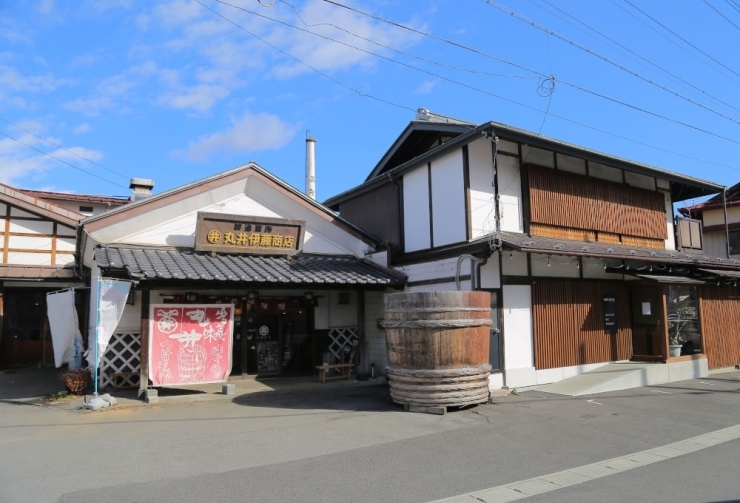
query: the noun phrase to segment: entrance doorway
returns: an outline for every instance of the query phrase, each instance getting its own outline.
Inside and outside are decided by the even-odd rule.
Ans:
[[[24,289],[5,289],[2,296],[2,326],[0,332],[2,334],[0,360],[3,366],[24,366],[53,363],[53,350],[48,332],[48,322],[46,314],[46,290],[26,288]]]
[[[649,361],[657,361],[665,359],[665,318],[662,287],[654,286],[636,286],[631,289],[632,337],[632,358],[636,360]]]
[[[243,375],[274,376],[312,375],[316,363],[314,357],[313,306],[293,305],[288,302],[275,304],[285,308],[281,310],[265,309],[260,307],[261,302],[250,305],[245,303],[239,327],[235,327],[234,353],[234,371]]]

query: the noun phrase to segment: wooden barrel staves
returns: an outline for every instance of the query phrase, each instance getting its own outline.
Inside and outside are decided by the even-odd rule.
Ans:
[[[489,396],[488,379],[491,368],[489,362],[490,320],[490,296],[489,292],[465,291],[445,291],[389,294],[384,295],[384,319],[382,323],[386,333],[386,348],[388,365],[386,369],[392,400],[397,403],[425,406],[462,406],[486,402]]]

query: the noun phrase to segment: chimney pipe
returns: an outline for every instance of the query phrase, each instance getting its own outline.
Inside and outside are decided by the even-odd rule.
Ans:
[[[306,185],[305,192],[307,196],[314,200],[316,199],[315,176],[315,145],[316,139],[311,137],[306,137]]]
[[[130,197],[130,201],[134,202],[151,196],[151,191],[154,186],[154,181],[150,179],[138,178],[131,178],[130,185],[131,190],[132,188],[132,193]]]

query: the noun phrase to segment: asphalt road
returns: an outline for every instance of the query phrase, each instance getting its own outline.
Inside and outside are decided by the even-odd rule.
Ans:
[[[309,393],[251,395],[229,401],[141,407],[101,412],[80,412],[0,401],[0,502],[217,502],[256,501],[347,502],[423,502],[452,497],[639,452],[740,424],[740,371],[691,381],[578,398],[548,396],[534,392],[497,399],[496,403],[458,411],[442,416],[408,413],[388,402],[385,387],[325,390]],[[740,501],[740,440],[732,440],[685,455],[533,496],[526,501],[662,501],[681,502]]]

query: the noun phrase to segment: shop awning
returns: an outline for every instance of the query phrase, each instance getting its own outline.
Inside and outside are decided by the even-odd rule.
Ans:
[[[726,270],[722,270],[710,269],[700,268],[699,270],[703,272],[715,275],[720,277],[731,278],[740,278],[740,271]]]
[[[676,284],[705,284],[705,281],[700,280],[692,278],[682,276],[668,275],[659,275],[637,274],[632,274],[632,276],[651,281],[659,283]]]
[[[237,255],[202,252],[197,252],[190,248],[125,245],[101,245],[95,249],[95,261],[105,273],[117,273],[137,280],[188,280],[290,285],[291,284],[310,285],[387,286],[396,287],[404,285],[407,279],[405,275],[365,260],[349,255],[298,254],[291,257],[280,256]]]

